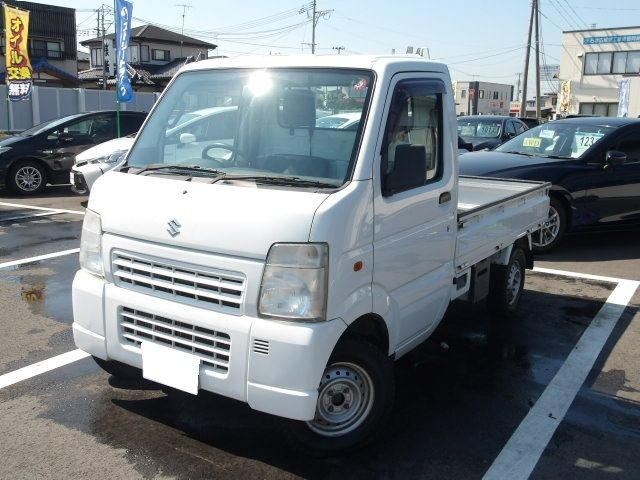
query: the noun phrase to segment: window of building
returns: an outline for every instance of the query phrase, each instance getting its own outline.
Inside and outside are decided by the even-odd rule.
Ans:
[[[104,65],[103,64],[103,53],[101,48],[91,48],[90,52],[91,56],[91,66],[92,68],[96,67]]]
[[[33,57],[45,57],[51,59],[62,59],[63,57],[62,45],[61,42],[40,40],[35,39],[30,42],[30,55]]]
[[[128,48],[129,62],[129,63],[134,64],[139,64],[140,62],[140,46],[138,45],[132,45],[130,44]]]
[[[480,99],[484,99],[484,92],[485,94],[484,90],[479,90],[479,97]]]
[[[464,90],[461,90],[461,98],[464,98],[462,99],[466,98],[466,94],[467,94],[466,90],[462,89]]]
[[[618,103],[588,103],[580,103],[579,112],[581,114],[612,117],[617,116],[618,107]]]
[[[144,62],[149,62],[150,59],[149,54],[149,46],[147,45],[142,45],[141,48],[141,61]]]
[[[584,71],[585,75],[604,74],[623,74],[640,73],[640,51],[631,51],[627,52],[612,52],[586,53]]]
[[[165,50],[153,49],[152,52],[152,56],[153,60],[158,61],[169,61],[170,59],[170,54],[169,50]]]
[[[6,36],[4,34],[0,35],[0,53],[1,55],[5,55]]]
[[[499,98],[499,92],[495,91],[493,93],[493,99],[496,100]]]

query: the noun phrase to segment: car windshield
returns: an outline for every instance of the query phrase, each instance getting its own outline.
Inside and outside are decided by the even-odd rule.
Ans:
[[[457,120],[458,126],[458,135],[462,137],[466,142],[473,143],[480,139],[498,138],[501,133],[501,121],[497,120],[485,119],[480,116],[480,117],[472,119],[466,118],[460,118]]]
[[[214,171],[226,178],[254,179],[281,177],[292,183],[298,178],[310,185],[314,182],[338,187],[349,179],[360,139],[362,119],[367,109],[373,77],[370,71],[339,69],[300,68],[257,70],[241,69],[205,70],[182,73],[177,77],[151,115],[144,129],[140,132],[127,160],[130,173],[148,173],[184,175],[212,175]],[[345,123],[352,120],[359,126],[345,129]],[[333,120],[323,122],[321,117],[327,117],[330,112]],[[285,182],[270,182],[281,186]]]
[[[529,155],[571,159],[581,157],[586,151],[615,128],[588,124],[565,123],[561,120],[535,127],[499,146],[496,151],[508,152]]]
[[[47,121],[34,126],[28,129],[21,132],[20,135],[26,136],[30,136],[37,135],[45,131],[67,122],[75,118],[79,118],[82,114],[76,114],[72,115]]]

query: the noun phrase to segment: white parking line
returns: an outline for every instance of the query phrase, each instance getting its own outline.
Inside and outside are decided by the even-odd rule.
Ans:
[[[90,356],[89,354],[82,351],[83,350],[76,349],[36,363],[5,374],[0,376],[0,389],[28,379],[41,374],[69,364]]]
[[[0,269],[38,261],[54,258],[71,254],[79,253],[80,249],[79,248],[71,249],[42,255],[28,258],[10,261],[8,262],[0,263]]]
[[[84,211],[80,211],[64,209],[60,209],[27,205],[11,203],[4,202],[0,202],[0,206],[14,207],[19,208],[47,211],[58,213],[68,213],[80,215],[84,215]]]
[[[42,212],[44,213],[39,213],[23,215],[18,215],[10,217],[0,217],[0,223],[10,222],[11,221],[27,219],[37,217],[49,216],[59,214],[64,212]]]
[[[583,273],[552,269],[539,267],[535,267],[533,271],[541,273],[545,273],[553,275],[564,276],[584,279],[598,281],[614,283],[619,283],[627,281],[634,281],[634,280],[603,276]]]
[[[615,281],[617,285],[583,334],[566,360],[509,440],[484,476],[484,480],[504,479],[523,480],[529,477],[588,375],[615,326],[640,284],[638,281],[612,279],[608,277],[535,268],[536,271],[578,278],[606,281]]]

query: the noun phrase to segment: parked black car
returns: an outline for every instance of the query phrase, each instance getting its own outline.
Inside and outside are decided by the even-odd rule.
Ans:
[[[474,150],[492,149],[506,141],[527,130],[528,128],[521,120],[508,116],[486,115],[477,115],[473,116],[461,116],[457,118],[457,133],[464,141],[473,145]]]
[[[544,228],[534,235],[534,247],[539,251],[546,251],[557,245],[565,232],[590,227],[640,225],[640,119],[597,117],[583,117],[558,120],[538,126],[507,142],[490,152],[474,152],[460,157],[460,174],[469,175],[547,181],[552,183],[549,216]]]
[[[0,188],[6,186],[16,193],[23,194],[35,194],[43,191],[47,183],[54,184],[69,183],[69,175],[77,154],[95,145],[117,137],[116,111],[100,111],[72,115],[49,121],[35,126],[16,135],[0,139]],[[142,112],[125,111],[120,113],[120,127],[122,136],[138,131],[147,114]]]

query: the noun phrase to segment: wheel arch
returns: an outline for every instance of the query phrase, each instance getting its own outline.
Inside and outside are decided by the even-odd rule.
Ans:
[[[573,221],[573,197],[568,191],[561,187],[553,186],[549,192],[550,199],[555,199],[559,201],[563,206],[565,210],[566,218],[567,225],[566,226],[565,232],[571,228]]]
[[[346,339],[355,338],[365,338],[385,353],[389,354],[390,343],[389,332],[387,325],[383,318],[376,314],[372,313],[368,313],[358,318],[350,324],[340,337],[338,343]]]

